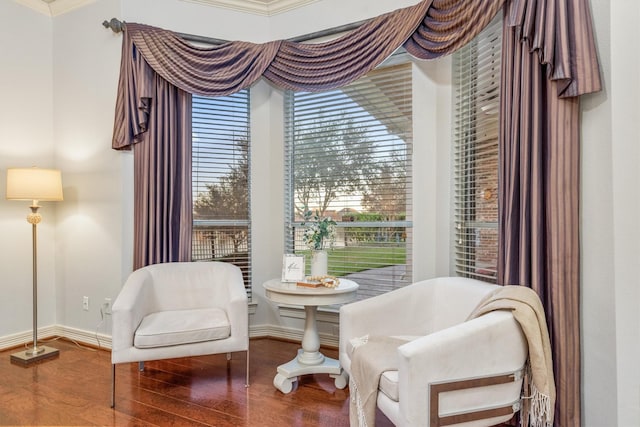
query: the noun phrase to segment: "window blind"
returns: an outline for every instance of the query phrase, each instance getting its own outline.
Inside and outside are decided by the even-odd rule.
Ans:
[[[250,163],[249,89],[228,96],[211,98],[194,95],[192,99],[192,152],[193,230],[192,259],[198,261],[205,260],[230,262],[240,267],[243,273],[247,294],[251,296]]]
[[[411,255],[412,117],[412,86],[411,65],[405,57],[395,57],[388,65],[378,68],[346,87],[321,93],[289,92],[285,93],[285,247],[287,252],[309,255],[310,251],[303,242],[303,216],[305,208],[336,221],[336,237],[329,255],[329,274],[353,279],[360,285],[357,298],[362,299],[395,289],[411,282]],[[307,275],[311,260],[307,257]]]
[[[472,42],[454,54],[453,60],[454,86],[454,167],[455,261],[455,271],[460,276],[477,278],[495,283],[497,267],[498,232],[498,154],[499,108],[499,94],[501,54],[502,19],[500,14]]]

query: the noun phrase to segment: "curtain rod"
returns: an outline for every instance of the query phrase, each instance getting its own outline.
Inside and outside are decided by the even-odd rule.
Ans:
[[[178,36],[188,41],[205,43],[213,45],[220,45],[228,42],[227,40],[195,35],[175,32]],[[118,33],[122,32],[123,28],[124,21],[121,21],[116,18],[112,18],[111,20],[107,21],[108,20],[103,21],[102,25],[107,29],[111,29],[114,33]]]
[[[345,32],[350,31],[358,27],[368,20],[363,20],[361,21],[355,22],[327,29],[304,35],[291,38],[287,40],[294,42],[304,42]],[[228,42],[227,40],[202,36],[176,32],[175,34],[188,41],[204,43],[214,45],[220,45]],[[115,33],[119,33],[122,31],[124,22],[114,18],[109,21],[105,20],[102,24],[105,28],[110,29]]]

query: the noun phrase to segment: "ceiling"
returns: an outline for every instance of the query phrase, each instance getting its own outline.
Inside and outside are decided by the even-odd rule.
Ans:
[[[265,16],[271,16],[297,8],[321,0],[178,0],[180,1],[199,4],[207,6],[229,9],[241,12]],[[57,16],[95,1],[96,0],[13,0],[16,2],[46,15],[53,16]]]
[[[290,10],[315,2],[320,0],[180,0],[183,1],[216,7],[220,7],[254,14],[269,16],[284,12]]]
[[[46,15],[53,16],[57,16],[95,1],[96,0],[13,0],[17,3],[21,4]]]

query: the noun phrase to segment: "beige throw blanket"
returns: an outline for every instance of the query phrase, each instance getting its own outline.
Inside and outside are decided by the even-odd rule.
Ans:
[[[380,336],[366,336],[350,341],[354,348],[352,356],[351,373],[349,385],[350,391],[350,427],[373,427],[375,423],[375,416],[377,396],[380,377],[386,371],[398,369],[398,360],[397,347],[409,341],[403,339]]]
[[[529,356],[528,362],[530,370],[527,374],[531,378],[525,378],[525,400],[522,413],[522,423],[536,427],[551,427],[553,423],[556,393],[549,336],[543,307],[536,292],[526,286],[514,286],[510,285],[501,287],[487,296],[479,303],[468,319],[474,318],[494,310],[511,310],[514,317],[519,323],[528,342]]]

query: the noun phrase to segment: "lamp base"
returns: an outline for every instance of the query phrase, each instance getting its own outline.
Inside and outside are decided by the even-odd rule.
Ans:
[[[51,347],[45,346],[39,346],[36,352],[33,351],[33,349],[28,349],[17,353],[11,354],[11,363],[17,364],[26,367],[51,359],[55,358],[59,356],[59,350]]]

